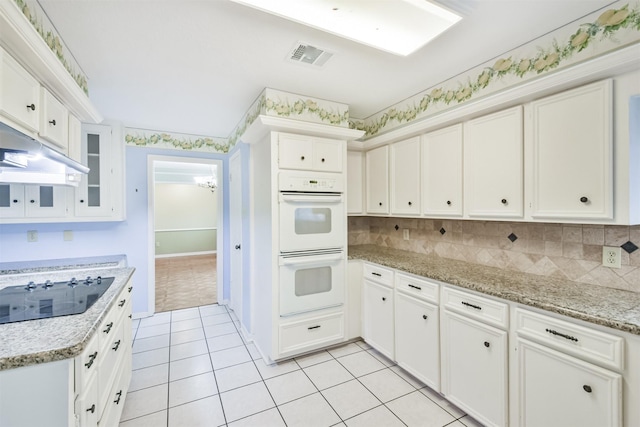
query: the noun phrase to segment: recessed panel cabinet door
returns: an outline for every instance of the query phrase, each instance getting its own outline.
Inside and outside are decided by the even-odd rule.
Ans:
[[[363,290],[363,323],[362,327],[363,337],[368,344],[390,359],[394,360],[394,312],[393,289],[365,280]]]
[[[613,200],[612,80],[607,80],[548,97],[531,103],[531,127],[528,151],[532,179],[531,214],[532,218],[608,219],[613,217]]]
[[[420,215],[420,137],[415,137],[410,139],[392,144],[390,149],[391,181],[390,189],[391,201],[391,213],[395,214],[416,215]]]
[[[278,138],[279,148],[278,152],[279,158],[279,168],[289,169],[311,170],[313,166],[312,142],[310,137],[301,135],[280,134]]]
[[[442,392],[448,400],[467,412],[483,424],[489,426],[504,426],[507,422],[507,382],[508,378],[507,347],[507,332],[484,324],[444,309],[442,320]]]
[[[401,367],[436,391],[440,391],[440,368],[439,311],[437,306],[424,302],[401,293],[396,293],[395,336],[395,348],[396,360]]]
[[[463,210],[462,190],[463,186],[462,155],[462,125],[460,124],[423,135],[422,144],[422,165],[423,173],[422,212],[428,216],[462,216]]]
[[[0,48],[0,114],[8,118],[12,121],[30,131],[38,132],[40,121],[40,86],[37,80],[35,79],[9,55],[5,51]]]
[[[526,340],[518,339],[520,426],[527,427],[579,426],[581,427],[622,426],[622,377],[618,374]]]
[[[366,153],[366,199],[367,213],[384,214],[389,214],[389,175],[388,154],[389,150],[388,145],[371,150]]]
[[[363,161],[363,153],[358,151],[347,151],[347,214],[362,214],[364,210],[363,207],[364,196],[363,187],[364,172]]]
[[[83,125],[81,147],[82,163],[90,168],[89,174],[82,176],[80,185],[76,192],[75,215],[85,217],[110,217],[113,213],[113,208],[111,188],[113,174],[111,128],[107,126],[97,125]]]
[[[517,107],[472,120],[464,124],[464,209],[467,217],[492,217],[521,218],[523,214],[523,129],[522,106]]]
[[[344,141],[317,138],[313,140],[313,169],[316,170],[326,172],[343,172],[343,155],[346,145]]]

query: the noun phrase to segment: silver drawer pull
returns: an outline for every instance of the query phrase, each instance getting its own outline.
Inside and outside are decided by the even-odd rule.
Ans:
[[[562,333],[556,331],[551,329],[545,329],[545,331],[555,336],[559,336],[571,341],[578,342],[578,339],[572,336]]]
[[[482,310],[482,307],[463,301],[462,300],[461,304],[478,310]]]
[[[421,290],[421,287],[413,285],[414,284],[408,284],[409,287],[419,290]]]
[[[318,329],[322,326],[320,325],[315,325],[317,326],[308,327],[308,330],[311,330]]]

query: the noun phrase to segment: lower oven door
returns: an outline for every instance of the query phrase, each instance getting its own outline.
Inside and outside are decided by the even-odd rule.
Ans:
[[[280,257],[280,316],[287,316],[340,305],[344,303],[345,260],[343,250],[331,253],[296,255],[285,255]]]
[[[280,252],[307,251],[328,248],[344,248],[346,234],[345,221],[346,221],[343,194],[281,193],[279,199],[280,206],[279,211],[279,248]]]

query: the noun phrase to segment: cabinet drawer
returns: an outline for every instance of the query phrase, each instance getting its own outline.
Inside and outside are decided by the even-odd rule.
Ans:
[[[111,390],[113,384],[119,373],[118,367],[122,363],[122,359],[121,355],[127,351],[127,345],[124,340],[124,329],[122,323],[117,323],[111,331],[110,338],[111,338],[107,347],[102,349],[104,357],[101,360],[98,371],[99,402],[98,406],[100,415],[105,408],[105,394]]]
[[[443,287],[442,297],[445,308],[449,309],[492,325],[502,328],[508,328],[509,309],[507,304],[473,294],[448,287]]]
[[[344,335],[344,314],[342,312],[308,319],[298,322],[280,325],[279,332],[280,354],[285,355],[286,353],[303,351],[307,349],[311,349],[343,339]]]
[[[364,278],[389,287],[393,287],[393,271],[389,269],[375,265],[366,263],[364,265]]]
[[[80,391],[84,389],[91,375],[97,372],[99,363],[103,355],[99,351],[99,339],[95,334],[89,341],[83,352],[75,358],[75,389]]]
[[[398,291],[411,295],[422,300],[432,302],[437,304],[439,301],[439,285],[435,283],[412,276],[398,273],[395,276],[395,286]]]
[[[594,330],[575,324],[548,316],[517,308],[515,312],[516,330],[519,335],[567,353],[583,358],[592,362],[619,370],[623,369],[624,359],[624,338],[606,333]]]

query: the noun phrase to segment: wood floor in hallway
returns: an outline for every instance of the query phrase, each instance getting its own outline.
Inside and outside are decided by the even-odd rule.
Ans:
[[[157,258],[155,262],[155,279],[156,287],[155,294],[156,312],[163,312],[217,303],[217,278],[216,274],[217,258],[215,254],[186,256],[164,258]]]

